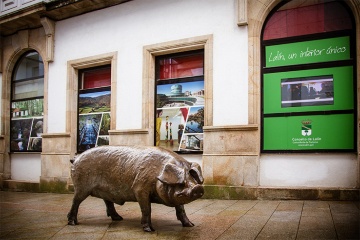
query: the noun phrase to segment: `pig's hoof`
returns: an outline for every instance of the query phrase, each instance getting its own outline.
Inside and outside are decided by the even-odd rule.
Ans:
[[[78,224],[76,220],[68,220],[68,225],[70,225],[74,226]]]
[[[151,226],[143,226],[143,230],[146,232],[151,232],[156,230]]]
[[[183,227],[191,227],[195,226],[192,222],[188,221],[189,222],[185,222],[181,225],[183,225]]]

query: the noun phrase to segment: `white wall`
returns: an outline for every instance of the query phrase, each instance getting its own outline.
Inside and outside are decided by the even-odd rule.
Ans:
[[[267,187],[324,187],[347,188],[355,188],[358,170],[356,154],[332,154],[270,154],[262,155],[260,161],[260,186]]]
[[[13,153],[12,155],[11,153],[11,179],[14,180],[23,180],[35,182],[39,182],[40,181],[41,171],[41,156],[42,155],[38,154]]]
[[[248,66],[247,61],[247,27],[237,27],[236,20],[236,9],[234,0],[187,0],[179,1],[157,0],[135,0],[117,6],[83,15],[56,23],[55,46],[55,57],[49,68],[49,75],[48,132],[65,132],[66,101],[59,101],[66,99],[67,61],[115,51],[118,51],[117,82],[117,129],[141,129],[142,115],[142,80],[143,46],[169,41],[204,35],[213,34],[214,40],[213,72],[214,92],[213,112],[214,116],[214,125],[228,125],[247,124],[247,95]]]

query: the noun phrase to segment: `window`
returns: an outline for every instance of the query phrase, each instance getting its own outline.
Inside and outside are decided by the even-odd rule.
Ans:
[[[355,151],[356,93],[356,69],[354,20],[346,7],[341,1],[334,1],[303,6],[295,1],[290,1],[282,6],[270,16],[263,29],[262,58],[262,152],[288,152]]]
[[[43,120],[44,78],[44,65],[41,57],[35,50],[24,54],[19,60],[15,67],[12,79],[11,88],[11,110],[10,151],[15,152],[42,152],[42,146]]]
[[[205,96],[204,87],[204,55],[203,50],[170,55],[160,56],[156,58],[156,98],[155,103],[156,107],[155,136],[155,145],[164,147],[173,151],[180,152],[202,152],[203,148],[203,136]]]
[[[79,73],[79,82],[78,115],[79,113],[78,122],[78,138],[77,151],[82,152],[95,146],[108,145],[109,143],[110,115],[111,85],[111,66],[103,66],[100,67],[82,70]]]

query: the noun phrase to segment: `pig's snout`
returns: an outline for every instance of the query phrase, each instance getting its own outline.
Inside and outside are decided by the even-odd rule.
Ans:
[[[190,198],[192,199],[196,199],[201,198],[204,194],[204,189],[202,185],[196,185],[192,190],[190,194]]]

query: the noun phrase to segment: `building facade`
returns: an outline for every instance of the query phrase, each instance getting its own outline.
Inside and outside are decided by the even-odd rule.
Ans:
[[[359,133],[360,5],[358,1],[293,0],[289,1],[271,0],[248,1],[244,0],[196,0],[176,1],[154,0],[71,1],[15,1],[3,0],[0,9],[0,64],[1,94],[0,163],[1,185],[4,189],[59,192],[71,191],[70,159],[89,148],[102,145],[136,145],[161,146],[175,151],[187,159],[201,164],[205,181],[206,197],[233,199],[279,198],[294,199],[358,199],[360,186]]]

